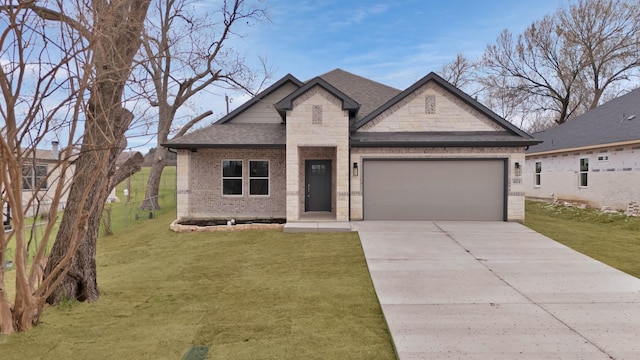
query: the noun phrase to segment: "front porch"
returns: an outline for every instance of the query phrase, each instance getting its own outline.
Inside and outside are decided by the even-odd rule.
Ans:
[[[349,232],[354,231],[351,226],[350,222],[338,222],[334,220],[318,220],[320,221],[313,220],[309,220],[292,222],[288,222],[284,225],[283,232],[303,232],[307,233],[312,232]]]
[[[346,181],[341,181],[342,173],[346,171],[348,175],[347,161],[341,161],[338,148],[334,146],[297,146],[292,149],[287,149],[287,223],[304,222],[348,222],[348,196],[339,196],[339,194],[348,194],[348,185]]]

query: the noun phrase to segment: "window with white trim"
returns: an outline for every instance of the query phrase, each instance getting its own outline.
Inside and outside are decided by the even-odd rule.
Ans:
[[[258,195],[269,196],[269,161],[265,160],[249,160],[249,195]]]
[[[542,167],[541,162],[535,162],[535,186],[540,186],[541,184],[541,173]]]
[[[589,159],[587,158],[581,158],[580,161],[580,167],[579,171],[580,175],[580,187],[587,187],[588,185],[588,179],[589,163]]]
[[[222,195],[243,195],[243,164],[242,160],[222,160]]]
[[[23,190],[34,190],[38,189],[43,190],[48,188],[47,179],[48,172],[48,168],[46,164],[40,164],[30,165],[24,164],[22,170],[23,174]]]

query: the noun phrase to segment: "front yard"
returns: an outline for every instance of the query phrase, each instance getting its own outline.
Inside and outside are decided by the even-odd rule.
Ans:
[[[628,217],[619,213],[603,213],[599,211],[590,209],[585,210],[571,207],[557,206],[541,202],[527,201],[525,225],[538,232],[593,258],[634,276],[640,278],[640,217]]]
[[[392,344],[368,272],[358,237],[355,233],[325,234],[290,234],[277,231],[254,231],[207,234],[203,233],[178,234],[168,231],[168,225],[176,216],[171,212],[99,239],[98,269],[101,298],[94,304],[70,303],[45,310],[39,326],[25,333],[0,337],[1,359],[180,359],[192,345],[209,345],[208,359],[395,359]]]

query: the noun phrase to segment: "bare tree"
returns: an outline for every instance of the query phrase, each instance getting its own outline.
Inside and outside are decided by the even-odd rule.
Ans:
[[[519,92],[528,99],[536,101],[538,111],[552,113],[556,123],[561,124],[571,117],[579,105],[574,96],[574,89],[581,71],[584,66],[584,61],[578,49],[567,44],[563,36],[562,28],[555,18],[547,15],[544,19],[535,22],[521,35],[514,40],[513,35],[507,30],[503,31],[494,45],[488,46],[483,57],[483,64],[487,70],[489,76],[506,79],[495,84],[504,84],[503,93]]]
[[[468,59],[462,53],[458,53],[453,61],[443,65],[440,72],[440,76],[456,87],[467,92],[467,87],[471,85],[477,84],[476,78],[477,72],[477,63]]]
[[[507,29],[498,37],[495,44],[488,46],[483,57],[483,64],[489,81],[499,88],[492,88],[500,97],[508,93],[510,98],[525,99],[532,105],[529,111],[535,111],[534,118],[539,119],[552,117],[558,125],[587,110],[598,106],[602,99],[612,97],[606,93],[620,90],[624,81],[637,74],[640,64],[640,24],[637,20],[640,16],[640,0],[580,0],[576,3],[559,9],[553,14],[533,23],[523,34],[515,37]]]
[[[266,69],[260,76],[246,64],[244,58],[231,47],[230,42],[233,37],[237,37],[240,26],[265,19],[265,10],[243,0],[222,1],[220,10],[212,17],[205,13],[200,14],[188,9],[193,3],[188,0],[160,0],[154,3],[153,12],[146,23],[139,64],[142,70],[137,81],[142,93],[152,106],[157,108],[157,141],[158,145],[167,141],[173,129],[174,136],[181,136],[203,119],[214,113],[210,110],[196,115],[183,125],[175,124],[180,112],[192,97],[208,90],[212,86],[229,87],[246,91],[251,93],[251,87],[256,80],[266,81],[267,75]],[[159,209],[158,196],[161,175],[167,159],[167,149],[159,146],[155,152],[149,177],[142,209]]]
[[[580,0],[567,8],[560,9],[556,14],[564,31],[563,35],[568,43],[579,50],[584,56],[585,66],[581,73],[583,98],[586,110],[594,108],[600,104],[604,93],[615,85],[621,82],[628,82],[630,76],[637,75],[634,71],[640,67],[640,14],[640,1],[602,0]]]
[[[99,296],[95,260],[96,244],[102,211],[116,173],[115,161],[127,144],[125,134],[133,119],[133,114],[122,106],[124,89],[131,72],[134,57],[140,47],[143,25],[151,0],[94,0],[89,4],[79,2],[77,14],[91,14],[91,19],[81,26],[81,32],[90,45],[90,67],[84,71],[91,71],[91,88],[84,113],[86,118],[80,152],[76,161],[74,177],[69,193],[68,204],[59,227],[58,233],[44,272],[45,280],[42,285],[51,292],[46,301],[53,304],[66,299],[76,299],[80,301],[95,301]],[[74,260],[67,272],[61,270],[61,265],[70,256]],[[78,244],[74,246],[72,234],[77,234]],[[61,12],[57,17],[63,19],[71,17]],[[79,218],[72,214],[82,214]]]
[[[479,98],[481,102],[505,119],[523,129],[527,128],[531,122],[533,117],[537,116],[538,112],[531,110],[536,107],[532,99],[530,99],[527,93],[512,90],[517,87],[512,79],[502,76],[488,75],[483,77],[479,76],[476,81],[480,84]]]
[[[87,51],[87,43],[78,37],[72,26],[62,22],[50,28],[30,10],[6,0],[0,6],[0,21],[4,26],[0,38],[0,88],[5,106],[0,107],[0,188],[2,192],[0,203],[2,209],[11,208],[12,229],[8,232],[0,232],[0,333],[5,334],[28,329],[35,325],[38,321],[46,299],[50,294],[50,288],[42,286],[42,282],[52,282],[52,277],[42,278],[42,272],[47,256],[46,250],[49,245],[62,195],[68,190],[69,184],[66,180],[69,176],[72,153],[77,141],[77,131],[80,119],[78,110],[84,102],[83,97],[89,81],[82,55]],[[66,141],[55,165],[47,166],[44,174],[36,174],[37,147],[45,143],[49,133],[64,132]],[[5,265],[10,244],[13,245],[14,265],[16,274],[15,297],[12,302],[8,297],[5,281]],[[30,217],[35,222],[43,212],[51,214],[45,218],[44,231],[36,245],[24,230]],[[68,234],[70,249],[77,247],[80,233],[75,229]],[[71,257],[65,257],[59,264],[59,271],[64,274],[71,265]],[[82,217],[82,213],[76,212],[68,216]]]

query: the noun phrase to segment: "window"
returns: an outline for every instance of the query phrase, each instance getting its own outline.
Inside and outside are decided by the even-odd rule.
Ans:
[[[541,173],[542,167],[541,162],[536,162],[535,165],[535,186],[540,186],[541,184]]]
[[[598,161],[601,162],[608,162],[609,160],[609,159],[608,155],[599,155],[598,157]]]
[[[580,187],[587,187],[588,185],[588,179],[589,163],[588,158],[581,158],[580,161]]]
[[[23,165],[23,190],[47,189],[48,186],[47,181],[47,177],[48,169],[47,165]]]
[[[243,183],[242,179],[243,173],[243,168],[242,170],[243,162],[240,160],[223,160],[222,163],[223,170],[222,171],[222,178],[223,186],[222,195],[243,195]]]
[[[249,195],[269,195],[269,161],[250,161],[249,163],[250,167],[249,172]]]

